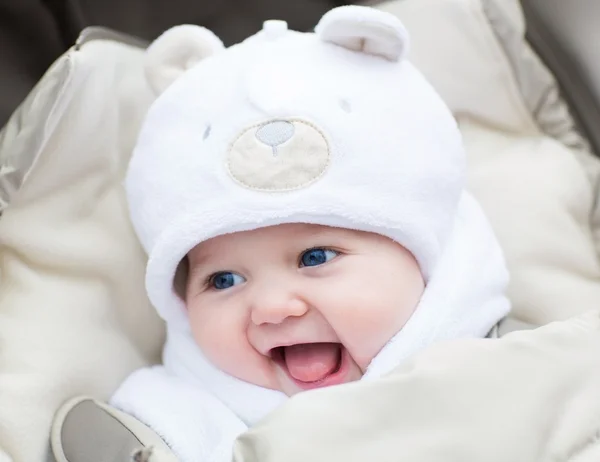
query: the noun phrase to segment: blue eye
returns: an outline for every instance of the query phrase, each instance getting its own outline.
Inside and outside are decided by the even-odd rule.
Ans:
[[[335,251],[327,249],[317,248],[306,250],[301,256],[300,261],[301,267],[308,267],[321,265],[331,260],[340,254]]]
[[[210,277],[209,282],[210,286],[218,290],[222,290],[230,288],[238,284],[245,282],[245,279],[241,276],[235,273],[229,272],[220,272],[216,273]]]

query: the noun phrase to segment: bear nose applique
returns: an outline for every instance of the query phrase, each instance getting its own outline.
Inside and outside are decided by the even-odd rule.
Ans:
[[[264,144],[272,148],[273,156],[277,156],[277,147],[288,141],[293,137],[295,130],[294,126],[291,122],[279,120],[281,121],[274,121],[266,123],[256,130],[256,138]]]

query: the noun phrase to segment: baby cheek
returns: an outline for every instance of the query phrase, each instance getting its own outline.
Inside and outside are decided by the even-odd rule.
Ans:
[[[372,360],[401,327],[394,319],[390,319],[386,317],[378,316],[377,310],[372,310],[369,316],[365,316],[362,312],[355,316],[351,313],[348,315],[349,321],[346,328],[348,341],[343,343],[346,347],[355,361],[363,372]]]
[[[343,313],[338,316],[338,328],[334,327],[340,339],[363,372],[371,361],[381,350],[404,326],[414,311],[417,302],[411,300],[410,304],[405,305],[396,297],[381,297],[377,299],[373,297],[354,297],[354,303],[350,306],[346,305]]]
[[[188,307],[189,318],[193,337],[203,353],[212,364],[223,371],[238,378],[256,383],[255,371],[256,367],[256,354],[248,342],[245,326],[246,322],[242,311],[223,304],[217,304],[213,307],[207,306]]]
[[[234,355],[240,341],[241,333],[236,318],[231,316],[224,316],[222,309],[215,309],[208,306],[188,305],[188,315],[193,336],[197,344],[210,361],[222,368],[228,361],[229,355]]]
[[[188,315],[193,336],[197,344],[206,355],[212,356],[212,351],[218,351],[218,348],[222,335],[220,331],[222,327],[221,323],[215,323],[213,320],[213,316],[205,310],[198,307],[188,306]]]

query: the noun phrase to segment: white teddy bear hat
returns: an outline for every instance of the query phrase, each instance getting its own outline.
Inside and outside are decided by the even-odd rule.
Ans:
[[[260,32],[227,50],[213,33],[198,26],[179,26],[164,33],[147,51],[147,77],[159,96],[147,115],[127,173],[126,188],[134,227],[149,256],[146,282],[149,298],[166,321],[187,324],[184,306],[173,285],[178,265],[195,245],[217,235],[284,223],[304,222],[369,231],[391,237],[414,254],[426,279],[430,277],[452,229],[464,184],[465,158],[461,138],[452,114],[432,87],[407,60],[408,36],[400,21],[392,15],[366,7],[350,6],[333,9],[322,18],[313,34],[290,31],[284,21],[267,21]]]

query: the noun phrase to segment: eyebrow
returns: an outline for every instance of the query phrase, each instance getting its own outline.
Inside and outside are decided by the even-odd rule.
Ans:
[[[335,235],[337,230],[338,232],[339,230],[338,228],[330,227],[320,227],[316,229],[312,229],[306,233],[303,237],[308,238],[310,239],[315,238],[327,237],[331,235]]]
[[[352,233],[348,233],[348,231],[354,231],[345,228],[327,227],[320,227],[320,228],[313,230],[306,234],[305,238],[313,240],[317,239],[327,239],[334,238],[347,239],[353,237]]]
[[[195,258],[192,265],[192,260],[188,257],[189,267],[189,271],[188,276],[189,280],[194,280],[205,273],[205,267],[206,263],[212,256],[209,254],[202,254],[197,258]]]

